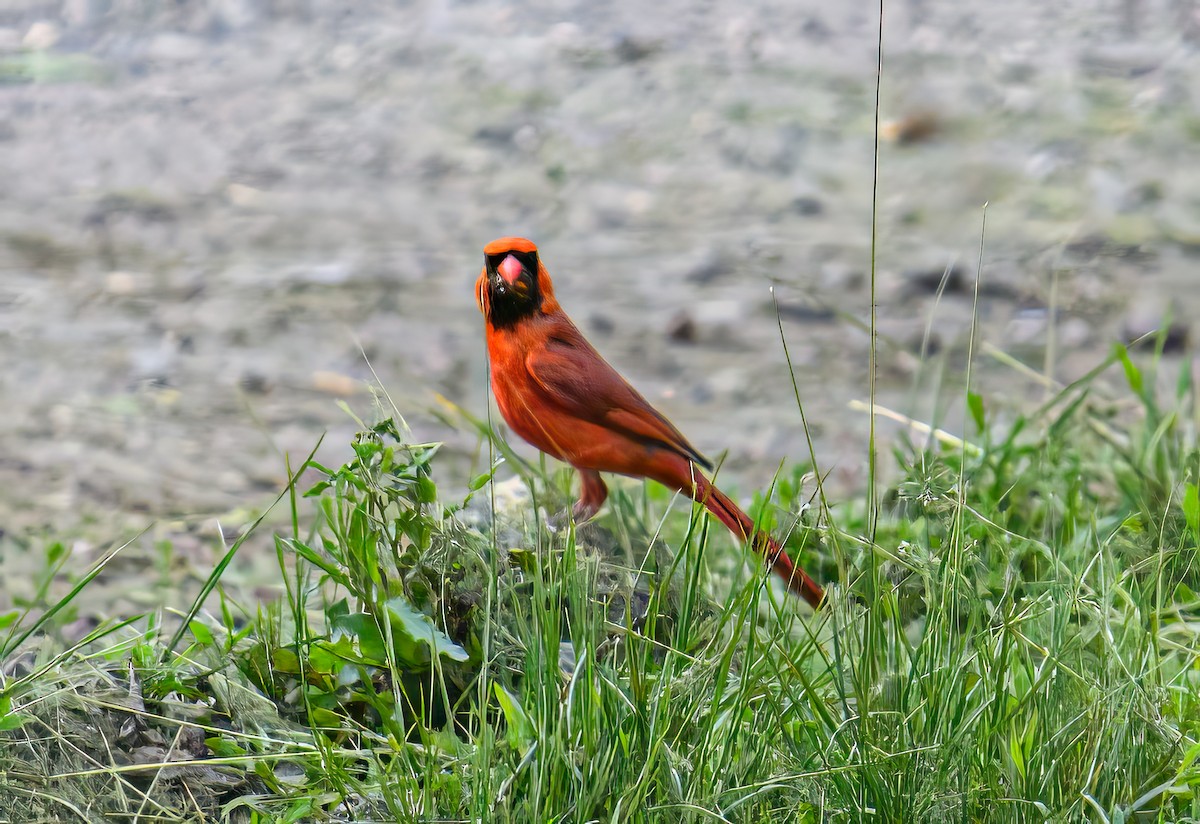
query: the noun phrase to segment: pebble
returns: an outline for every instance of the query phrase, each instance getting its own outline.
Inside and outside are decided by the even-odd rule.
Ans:
[[[524,541],[520,531],[505,522],[519,521],[529,514],[532,503],[532,496],[525,482],[519,477],[514,477],[494,481],[490,488],[485,486],[475,494],[461,515],[463,522],[482,531],[490,530],[493,519],[491,503],[495,503],[496,520],[502,522],[496,538],[502,546],[520,546]]]
[[[231,469],[218,472],[215,479],[217,486],[223,490],[229,491],[244,490],[247,485],[245,476],[241,473]],[[231,537],[228,532],[226,531],[227,537]]]
[[[943,124],[938,113],[932,110],[917,110],[900,118],[880,123],[879,134],[882,140],[903,145],[910,145],[927,141],[938,135],[943,129]]]
[[[791,206],[792,211],[806,217],[812,217],[820,215],[824,212],[824,205],[820,199],[811,195],[799,195],[792,199]]]
[[[704,328],[720,326],[737,326],[743,324],[750,313],[748,304],[742,300],[730,299],[724,299],[714,300],[710,299],[693,303],[692,308],[692,315],[699,326]]]
[[[909,340],[908,349],[913,353],[923,358],[938,354],[945,347],[941,335],[935,330],[930,330],[927,335],[924,331],[912,336]]]
[[[88,26],[100,21],[111,10],[112,0],[67,0],[63,5],[62,14],[64,21],[70,26]]]
[[[1005,343],[1009,345],[1029,344],[1043,341],[1046,332],[1048,316],[1044,310],[1027,310],[1019,312],[1010,321],[1003,336]]]
[[[116,296],[127,296],[135,294],[144,289],[148,279],[144,276],[125,271],[114,271],[105,276],[104,288],[107,293]]]
[[[348,261],[328,261],[330,262],[314,263],[293,269],[285,273],[284,277],[287,281],[295,283],[324,286],[332,286],[344,284],[351,279],[355,272],[354,268]]]
[[[1122,204],[1128,200],[1128,188],[1123,179],[1111,170],[1098,167],[1089,170],[1087,177],[1088,185],[1092,195],[1091,205],[1095,210],[1106,215],[1111,215],[1121,210]]]
[[[583,48],[585,41],[585,36],[582,28],[577,24],[570,22],[561,22],[551,26],[546,33],[546,40],[548,45],[555,49],[568,52],[575,52]]]
[[[606,315],[598,313],[594,313],[589,316],[588,322],[590,330],[600,335],[607,336],[611,335],[617,327],[612,319]]]
[[[259,189],[238,183],[230,183],[226,188],[226,196],[231,204],[240,208],[253,208],[261,206],[265,200],[266,193]]]
[[[1181,205],[1173,205],[1160,210],[1160,227],[1163,234],[1171,241],[1190,250],[1200,251],[1200,208],[1186,208]]]
[[[746,369],[739,367],[716,370],[710,373],[704,384],[717,396],[737,396],[742,395],[746,392],[750,378]]]
[[[252,371],[247,371],[238,377],[238,386],[247,393],[259,395],[268,393],[271,388],[271,380],[264,374]]]
[[[786,126],[771,130],[737,130],[729,133],[721,148],[722,155],[731,164],[780,178],[791,174],[799,162],[806,137],[805,131],[801,127]]]
[[[280,10],[274,7],[279,4],[269,3],[265,0],[216,0],[212,4],[217,19],[225,26],[231,29],[243,29],[257,22],[261,17],[265,7],[270,7],[273,14],[281,14]]]
[[[132,375],[137,381],[148,381],[155,385],[165,387],[170,385],[173,371],[176,364],[178,351],[178,336],[173,332],[168,332],[161,335],[156,339],[134,347],[129,351],[129,362]]]
[[[518,127],[510,123],[492,123],[481,125],[475,129],[473,136],[475,140],[489,145],[494,148],[506,147],[512,143]]]
[[[1162,64],[1164,52],[1161,48],[1138,45],[1111,44],[1086,50],[1080,58],[1080,64],[1085,73],[1095,76],[1106,76],[1132,78],[1152,72]]]
[[[908,292],[922,294],[936,294],[945,278],[944,294],[962,294],[966,292],[969,279],[964,268],[961,264],[954,263],[949,266],[948,271],[946,266],[916,269],[904,271],[901,276]]]
[[[565,675],[572,675],[576,667],[576,653],[572,642],[568,641],[560,641],[558,660],[560,669]]]
[[[512,137],[512,141],[515,146],[522,151],[528,153],[533,153],[540,147],[542,140],[538,129],[531,124],[525,124],[517,129]]]
[[[56,435],[62,435],[69,432],[74,426],[76,419],[74,408],[67,404],[56,404],[49,410],[49,420]]]
[[[152,37],[146,49],[146,57],[152,60],[175,62],[184,62],[198,59],[206,53],[207,47],[203,40],[199,38],[175,32],[164,32]]]
[[[644,60],[652,56],[661,50],[662,46],[661,41],[651,38],[627,34],[618,38],[613,47],[614,53],[618,60],[625,63],[631,63]]]
[[[706,284],[726,276],[732,272],[732,267],[726,255],[714,249],[704,251],[701,258],[689,266],[685,274],[685,279],[693,283]]]
[[[22,39],[22,45],[28,49],[37,50],[46,50],[51,48],[60,40],[61,32],[57,25],[49,21],[42,20],[33,22]]]
[[[1126,342],[1130,342],[1147,337],[1154,339],[1167,321],[1167,308],[1157,299],[1141,299],[1136,302],[1126,314],[1122,322],[1122,336]],[[1188,344],[1190,329],[1186,322],[1179,320],[1171,320],[1167,326],[1166,337],[1163,344],[1163,352],[1174,353],[1184,350]]]
[[[1093,326],[1087,320],[1077,317],[1072,317],[1061,321],[1057,326],[1056,335],[1059,346],[1070,348],[1078,348],[1087,345],[1093,337]]]
[[[668,322],[667,331],[668,338],[674,342],[691,344],[696,341],[697,333],[696,324],[691,315],[685,311],[677,314]]]
[[[350,43],[338,43],[329,53],[328,57],[331,67],[340,72],[344,72],[353,69],[359,62],[361,58],[361,51]]]
[[[862,269],[840,261],[828,261],[820,265],[817,281],[821,291],[832,292],[839,296],[860,291],[865,288],[868,278]]]
[[[781,317],[793,321],[804,323],[826,323],[836,321],[836,313],[834,309],[822,306],[816,306],[795,302],[781,302],[779,304],[779,313]]]
[[[317,391],[337,396],[358,394],[364,387],[363,382],[359,380],[343,374],[326,370],[318,370],[311,373],[311,387]]]
[[[636,218],[645,215],[651,208],[654,201],[654,197],[652,193],[643,189],[636,189],[626,194],[625,205],[630,215]]]

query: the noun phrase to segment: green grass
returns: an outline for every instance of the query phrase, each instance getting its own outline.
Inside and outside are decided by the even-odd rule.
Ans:
[[[868,483],[859,497],[830,500],[815,462],[785,467],[751,510],[819,580],[835,582],[819,615],[789,596],[708,516],[651,483],[619,485],[597,523],[552,530],[545,516],[570,506],[568,473],[522,462],[484,421],[448,412],[495,447],[489,469],[458,491],[441,490],[432,478],[439,445],[419,442],[391,418],[361,429],[346,465],[332,470],[303,460],[285,490],[291,528],[273,536],[282,599],[240,603],[222,581],[262,518],[223,551],[194,600],[175,611],[120,617],[83,635],[68,632],[79,596],[125,547],[115,548],[54,599],[51,585],[72,568],[70,552],[52,543],[32,592],[0,619],[0,821],[857,822],[1200,821],[1200,581],[1200,455],[1191,362],[1182,364],[1177,381],[1161,374],[1163,335],[1137,361],[1121,346],[1084,378],[1065,387],[1039,377],[1050,397],[1037,408],[994,403],[973,385],[974,323],[961,407],[973,432],[960,437],[917,423],[892,445],[892,470],[881,469],[874,415],[867,449]],[[877,352],[873,215],[870,404],[874,408]],[[994,349],[990,354],[1029,377],[1037,372]],[[308,490],[296,486],[306,469],[323,478]],[[809,430],[798,384],[798,425]]]
[[[1005,423],[980,395],[969,395],[970,445],[932,439],[894,444],[894,482],[881,492],[877,521],[864,498],[818,504],[810,465],[787,467],[753,510],[820,579],[836,580],[827,609],[816,615],[780,590],[719,525],[656,485],[621,484],[598,523],[552,533],[541,514],[567,505],[568,474],[519,463],[500,443],[498,466],[519,468],[524,481],[476,477],[468,502],[450,501],[431,479],[438,445],[417,443],[389,420],[363,430],[349,460],[310,490],[286,489],[293,527],[274,538],[286,596],[273,604],[234,603],[220,579],[240,545],[228,547],[196,601],[178,613],[127,617],[68,645],[57,633],[92,574],[51,605],[43,588],[18,610],[1,617],[0,820],[473,821],[1180,821],[1200,819],[1200,716],[1197,413],[1189,363],[1169,382],[1155,352],[1137,362],[1119,347],[1091,375]],[[1124,381],[1119,394],[1099,382],[1104,367]],[[69,559],[58,547],[47,556],[48,575]]]

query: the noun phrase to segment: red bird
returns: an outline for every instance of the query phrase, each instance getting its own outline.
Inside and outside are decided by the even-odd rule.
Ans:
[[[650,478],[703,504],[740,539],[749,541],[792,591],[816,608],[824,599],[822,588],[792,562],[781,546],[765,532],[756,532],[752,519],[698,471],[712,467],[670,422],[655,409],[598,354],[564,312],[554,296],[552,282],[534,243],[524,238],[507,237],[493,241],[484,248],[485,263],[476,285],[476,296],[485,319],[492,389],[503,417],[517,434],[544,452],[577,468],[582,483],[581,496],[573,512],[582,521],[594,515],[605,501],[608,492],[600,471]]]

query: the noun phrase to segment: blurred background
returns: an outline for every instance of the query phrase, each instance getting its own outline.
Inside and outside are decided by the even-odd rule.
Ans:
[[[778,326],[772,286],[821,463],[844,490],[865,484],[867,417],[847,404],[867,396],[877,4],[784,0],[643,3],[257,0],[2,0],[0,25],[0,527],[9,535],[90,533],[96,541],[154,519],[182,536],[212,516],[260,509],[282,488],[285,452],[299,462],[325,431],[323,462],[342,464],[356,424],[336,403],[341,398],[365,420],[377,415],[371,366],[420,439],[447,440],[444,481],[453,495],[487,462],[476,437],[437,420],[437,393],[481,417],[487,408],[481,320],[471,294],[485,243],[498,235],[523,234],[538,242],[564,306],[601,352],[708,455],[730,451],[722,475],[744,493],[767,484],[781,462],[808,459]],[[990,354],[989,345],[1062,381],[1093,368],[1113,345],[1171,322],[1166,357],[1178,365],[1191,349],[1200,293],[1200,5],[1193,0],[1006,1],[892,0],[886,4],[878,194],[879,400],[888,406],[962,434],[962,387],[984,202],[988,202],[975,381],[990,415],[1000,420],[1045,398],[1045,386]]]

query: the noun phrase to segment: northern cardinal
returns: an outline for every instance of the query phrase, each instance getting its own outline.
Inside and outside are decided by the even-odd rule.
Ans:
[[[508,236],[489,243],[484,249],[485,263],[476,284],[476,296],[485,321],[493,393],[503,417],[517,434],[540,450],[577,468],[583,486],[573,513],[582,521],[593,516],[605,501],[608,492],[600,471],[650,478],[703,504],[740,539],[749,541],[792,591],[816,608],[824,599],[822,588],[793,563],[781,546],[765,532],[755,530],[753,520],[699,471],[712,466],[676,428],[615,371],[586,340],[555,299],[552,282],[533,241]]]

